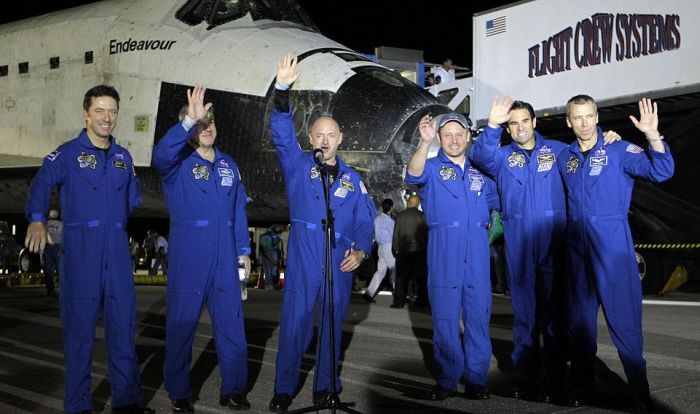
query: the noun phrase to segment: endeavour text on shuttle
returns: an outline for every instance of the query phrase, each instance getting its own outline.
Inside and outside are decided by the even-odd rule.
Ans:
[[[110,40],[109,45],[109,53],[110,55],[134,51],[149,50],[170,50],[170,49],[176,41],[174,40],[138,40],[130,38],[123,41],[119,41],[115,39]]]
[[[613,57],[618,61],[679,49],[681,44],[680,16],[675,14],[660,15],[646,14],[618,14],[599,13],[578,22],[575,27],[568,27],[528,49],[529,60],[528,77],[537,77],[571,70],[573,64],[579,68],[609,63]]]

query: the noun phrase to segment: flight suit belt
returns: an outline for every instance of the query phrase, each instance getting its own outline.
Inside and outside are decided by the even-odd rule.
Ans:
[[[172,226],[179,227],[206,227],[210,225],[210,220],[173,220],[171,223]],[[230,220],[225,223],[229,226],[233,226],[233,221]]]
[[[90,220],[92,221],[72,222],[68,222],[64,223],[64,227],[100,227],[104,225],[100,220]],[[114,222],[113,225],[117,228],[124,228],[124,224],[120,222]]]
[[[309,222],[299,219],[291,218],[291,225],[299,225],[305,227],[310,230],[321,230],[321,226],[314,223]],[[340,233],[335,232],[335,236],[336,240],[340,239],[348,245],[353,245],[354,241]]]
[[[575,222],[582,221],[594,222],[607,221],[612,221],[627,220],[627,214],[620,214],[616,215],[608,215],[586,216],[575,216],[571,215],[567,216],[569,221]]]
[[[537,214],[538,216],[551,217],[555,216],[556,215],[564,215],[566,211],[562,210],[548,210]],[[525,215],[520,213],[517,213],[513,214],[503,214],[501,215],[502,219],[506,220],[509,219],[521,219],[525,217]],[[535,216],[534,213],[533,216]]]
[[[429,223],[428,226],[430,230],[445,228],[447,228],[460,227],[461,225],[459,221],[452,221],[454,222],[436,223]],[[475,222],[475,227],[482,227],[487,228],[488,224],[488,222]]]

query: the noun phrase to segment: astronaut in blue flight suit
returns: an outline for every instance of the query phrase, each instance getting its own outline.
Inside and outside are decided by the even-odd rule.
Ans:
[[[514,314],[512,361],[519,371],[518,387],[513,390],[514,398],[554,400],[561,398],[566,377],[566,337],[564,325],[564,311],[565,253],[563,247],[566,224],[566,208],[563,184],[556,163],[560,153],[568,146],[564,143],[543,137],[536,130],[536,118],[532,106],[528,102],[516,101],[509,97],[502,97],[495,100],[489,115],[488,124],[471,149],[470,158],[497,182],[505,240],[505,251],[510,290]],[[499,147],[503,122],[513,142],[509,145]],[[541,390],[537,380],[541,366],[545,372],[545,389]],[[619,139],[619,135],[609,131],[605,141]],[[543,337],[542,348],[540,352],[540,333]]]
[[[220,405],[243,411],[251,406],[244,395],[247,385],[247,346],[237,264],[238,259],[244,262],[246,276],[250,271],[250,246],[246,212],[247,197],[237,165],[230,156],[221,152],[214,144],[217,134],[211,103],[204,104],[205,87],[198,85],[187,91],[188,105],[180,111],[182,120],[169,129],[153,149],[153,166],[163,178],[164,193],[170,216],[169,268],[167,292],[166,351],[164,366],[164,382],[174,413],[193,413],[189,376],[192,360],[192,347],[200,315],[205,303],[213,323],[213,331],[221,376]]]
[[[297,389],[302,358],[312,337],[314,308],[318,308],[322,319],[319,323],[320,344],[318,344],[313,399],[314,405],[327,406],[337,402],[337,396],[332,394],[333,386],[331,381],[335,381],[335,391],[340,392],[342,388],[338,369],[333,380],[330,374],[330,334],[328,318],[328,284],[324,274],[325,230],[322,222],[326,217],[326,208],[320,170],[312,154],[303,152],[298,143],[289,102],[289,86],[298,78],[297,57],[287,53],[280,61],[276,78],[274,109],[270,119],[272,137],[285,181],[290,214],[291,227],[288,243],[288,258],[281,315],[274,395],[269,405],[270,411],[281,413],[286,412]],[[358,173],[347,165],[335,154],[343,138],[337,122],[329,116],[322,116],[311,125],[310,142],[313,148],[322,150],[325,168],[332,181],[329,191],[330,208],[334,216],[335,244],[332,250],[334,307],[335,362],[340,356],[343,323],[350,300],[354,271],[367,256],[372,244],[375,207]]]
[[[58,186],[60,203],[64,221],[63,242],[63,257],[60,263],[61,285],[60,308],[64,339],[65,389],[64,409],[68,413],[92,412],[91,383],[91,360],[98,314],[102,314],[109,361],[109,379],[111,384],[113,413],[154,413],[152,409],[141,405],[140,368],[135,348],[136,305],[134,284],[126,225],[129,214],[142,202],[131,155],[126,149],[117,144],[111,133],[116,125],[119,108],[119,95],[113,87],[99,84],[86,92],[83,103],[83,115],[86,126],[76,138],[65,143],[45,157],[43,164],[31,184],[25,210],[29,225],[25,242],[30,251],[37,253],[43,250],[47,240],[46,217],[53,188]]]
[[[495,183],[470,163],[466,155],[469,148],[471,136],[466,118],[456,112],[441,116],[438,128],[430,115],[423,116],[419,124],[421,141],[408,165],[405,182],[418,186],[429,230],[428,243],[428,288],[433,320],[433,341],[434,357],[442,369],[435,388],[427,397],[439,401],[453,395],[461,378],[466,382],[465,396],[470,399],[482,400],[490,397],[486,384],[492,349],[489,334],[489,322],[491,311],[491,294],[488,239],[489,209],[499,209]],[[427,160],[430,145],[437,131],[441,147],[436,157]],[[460,319],[464,324],[464,335],[460,340]]]
[[[567,102],[567,123],[577,138],[561,155],[557,161],[565,186],[568,213],[567,246],[572,281],[567,284],[567,299],[570,310],[567,324],[572,341],[571,379],[573,391],[571,403],[576,406],[586,404],[593,387],[598,307],[602,307],[612,340],[618,351],[635,403],[643,410],[653,405],[650,395],[643,350],[641,288],[632,239],[627,218],[635,177],[659,183],[670,178],[674,170],[674,162],[669,149],[658,130],[658,116],[656,104],[645,98],[639,102],[640,118],[630,117],[636,128],[644,134],[649,144],[646,150],[626,141],[621,141],[608,145],[603,144],[601,129],[597,127],[598,117],[595,101],[588,95],[577,95]]]

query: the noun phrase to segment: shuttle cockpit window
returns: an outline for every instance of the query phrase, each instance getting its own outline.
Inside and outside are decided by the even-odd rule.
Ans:
[[[176,12],[176,18],[185,23],[194,26],[206,21],[210,29],[245,16],[249,13],[253,21],[264,20],[278,21],[282,20],[294,22],[308,27],[314,30],[318,30],[295,0],[189,0]]]

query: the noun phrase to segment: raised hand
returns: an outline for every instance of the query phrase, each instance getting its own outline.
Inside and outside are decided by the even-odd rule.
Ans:
[[[633,115],[629,117],[637,129],[645,134],[647,140],[658,140],[660,136],[658,129],[658,117],[657,104],[649,99],[647,98],[642,98],[639,102],[639,106],[640,116],[638,121]]]
[[[494,127],[498,127],[499,125],[508,121],[510,109],[514,101],[511,97],[507,96],[497,97],[494,101],[490,110],[488,122],[489,126]]]
[[[188,111],[187,116],[194,121],[198,121],[206,117],[210,108],[214,104],[210,103],[204,104],[204,96],[207,89],[202,85],[195,85],[194,89],[187,89],[188,107]]]
[[[419,123],[419,129],[421,137],[422,144],[430,144],[435,137],[437,132],[436,122],[429,113],[423,117],[421,119]]]
[[[291,53],[287,53],[280,61],[278,65],[278,69],[276,77],[276,82],[281,85],[291,85],[298,77],[300,73],[297,69],[297,56]]]

